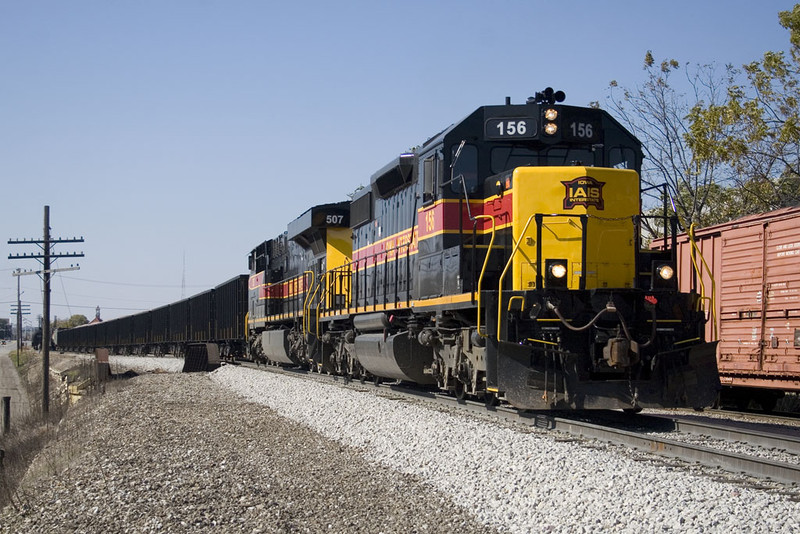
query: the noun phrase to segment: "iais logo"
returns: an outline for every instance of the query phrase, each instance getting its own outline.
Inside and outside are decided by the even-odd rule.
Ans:
[[[600,182],[589,176],[582,176],[569,181],[561,182],[565,186],[566,190],[563,205],[563,209],[571,209],[577,206],[592,206],[599,210],[604,210],[604,203],[602,191],[605,182]]]

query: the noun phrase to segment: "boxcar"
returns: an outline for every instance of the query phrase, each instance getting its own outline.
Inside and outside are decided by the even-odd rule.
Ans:
[[[800,392],[800,206],[747,217],[694,231],[694,246],[686,233],[679,237],[678,260],[682,290],[695,289],[707,297],[713,313],[706,326],[708,340],[719,340],[717,352],[724,399],[731,399],[740,407],[745,407],[753,400],[769,411],[786,392]],[[702,278],[693,275],[693,260],[705,271]]]

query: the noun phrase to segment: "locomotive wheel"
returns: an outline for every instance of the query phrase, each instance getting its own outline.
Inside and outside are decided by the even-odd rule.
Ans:
[[[456,397],[459,401],[463,401],[468,397],[466,385],[459,380],[455,380],[455,387],[454,392]]]
[[[486,392],[483,397],[484,403],[486,407],[494,407],[499,405],[499,401],[496,394],[490,392]]]

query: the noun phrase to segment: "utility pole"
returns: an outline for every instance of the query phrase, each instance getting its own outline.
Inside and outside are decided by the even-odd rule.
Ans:
[[[29,315],[30,313],[29,305],[27,303],[24,308],[21,302],[20,279],[21,269],[16,269],[12,275],[17,277],[17,295],[18,297],[16,306],[16,310],[12,309],[12,313],[16,313],[17,325],[17,366],[19,369],[20,363],[20,355],[22,348],[22,315]]]
[[[41,250],[41,254],[23,254],[9,255],[9,259],[37,259],[42,265],[43,269],[39,271],[29,271],[13,273],[17,276],[28,274],[40,274],[44,283],[43,298],[43,315],[42,336],[43,358],[43,391],[42,408],[44,417],[49,413],[49,367],[50,331],[50,280],[53,272],[80,269],[76,267],[51,270],[51,260],[61,258],[84,257],[83,253],[54,254],[51,249],[54,244],[65,243],[80,243],[84,242],[83,238],[59,239],[50,239],[49,206],[44,206],[44,224],[43,239],[17,240],[9,239],[8,244],[36,244]]]

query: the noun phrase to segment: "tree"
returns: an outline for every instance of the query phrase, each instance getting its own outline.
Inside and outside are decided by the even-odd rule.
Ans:
[[[741,194],[742,214],[771,210],[800,203],[800,48],[800,3],[791,10],[778,13],[780,24],[790,32],[789,58],[782,52],[766,52],[760,61],[755,61],[743,67],[748,81],[744,84],[729,84],[725,101],[719,104],[701,102],[694,106],[689,117],[691,124],[687,142],[700,161],[713,165],[728,165],[735,171],[734,182]]]
[[[85,315],[79,314],[75,314],[66,320],[62,320],[58,321],[55,327],[60,328],[70,328],[86,324],[89,322]]]
[[[715,104],[720,101],[726,85],[731,83],[737,71],[727,64],[722,74],[715,65],[682,66],[676,59],[667,59],[657,65],[651,52],[645,54],[644,68],[647,72],[647,79],[643,86],[631,89],[621,88],[616,81],[611,81],[608,99],[610,106],[620,119],[642,142],[645,155],[642,172],[642,191],[652,199],[654,206],[643,206],[651,214],[661,213],[660,205],[667,199],[685,227],[692,223],[707,225],[718,221],[719,215],[716,210],[728,176],[724,164],[712,159],[699,160],[687,139],[690,129],[689,112],[704,103]],[[686,94],[678,91],[672,79],[673,74],[684,70]],[[650,231],[658,236],[664,230],[651,224]],[[669,195],[668,199],[661,198],[665,192]],[[662,187],[666,183],[666,191]]]

